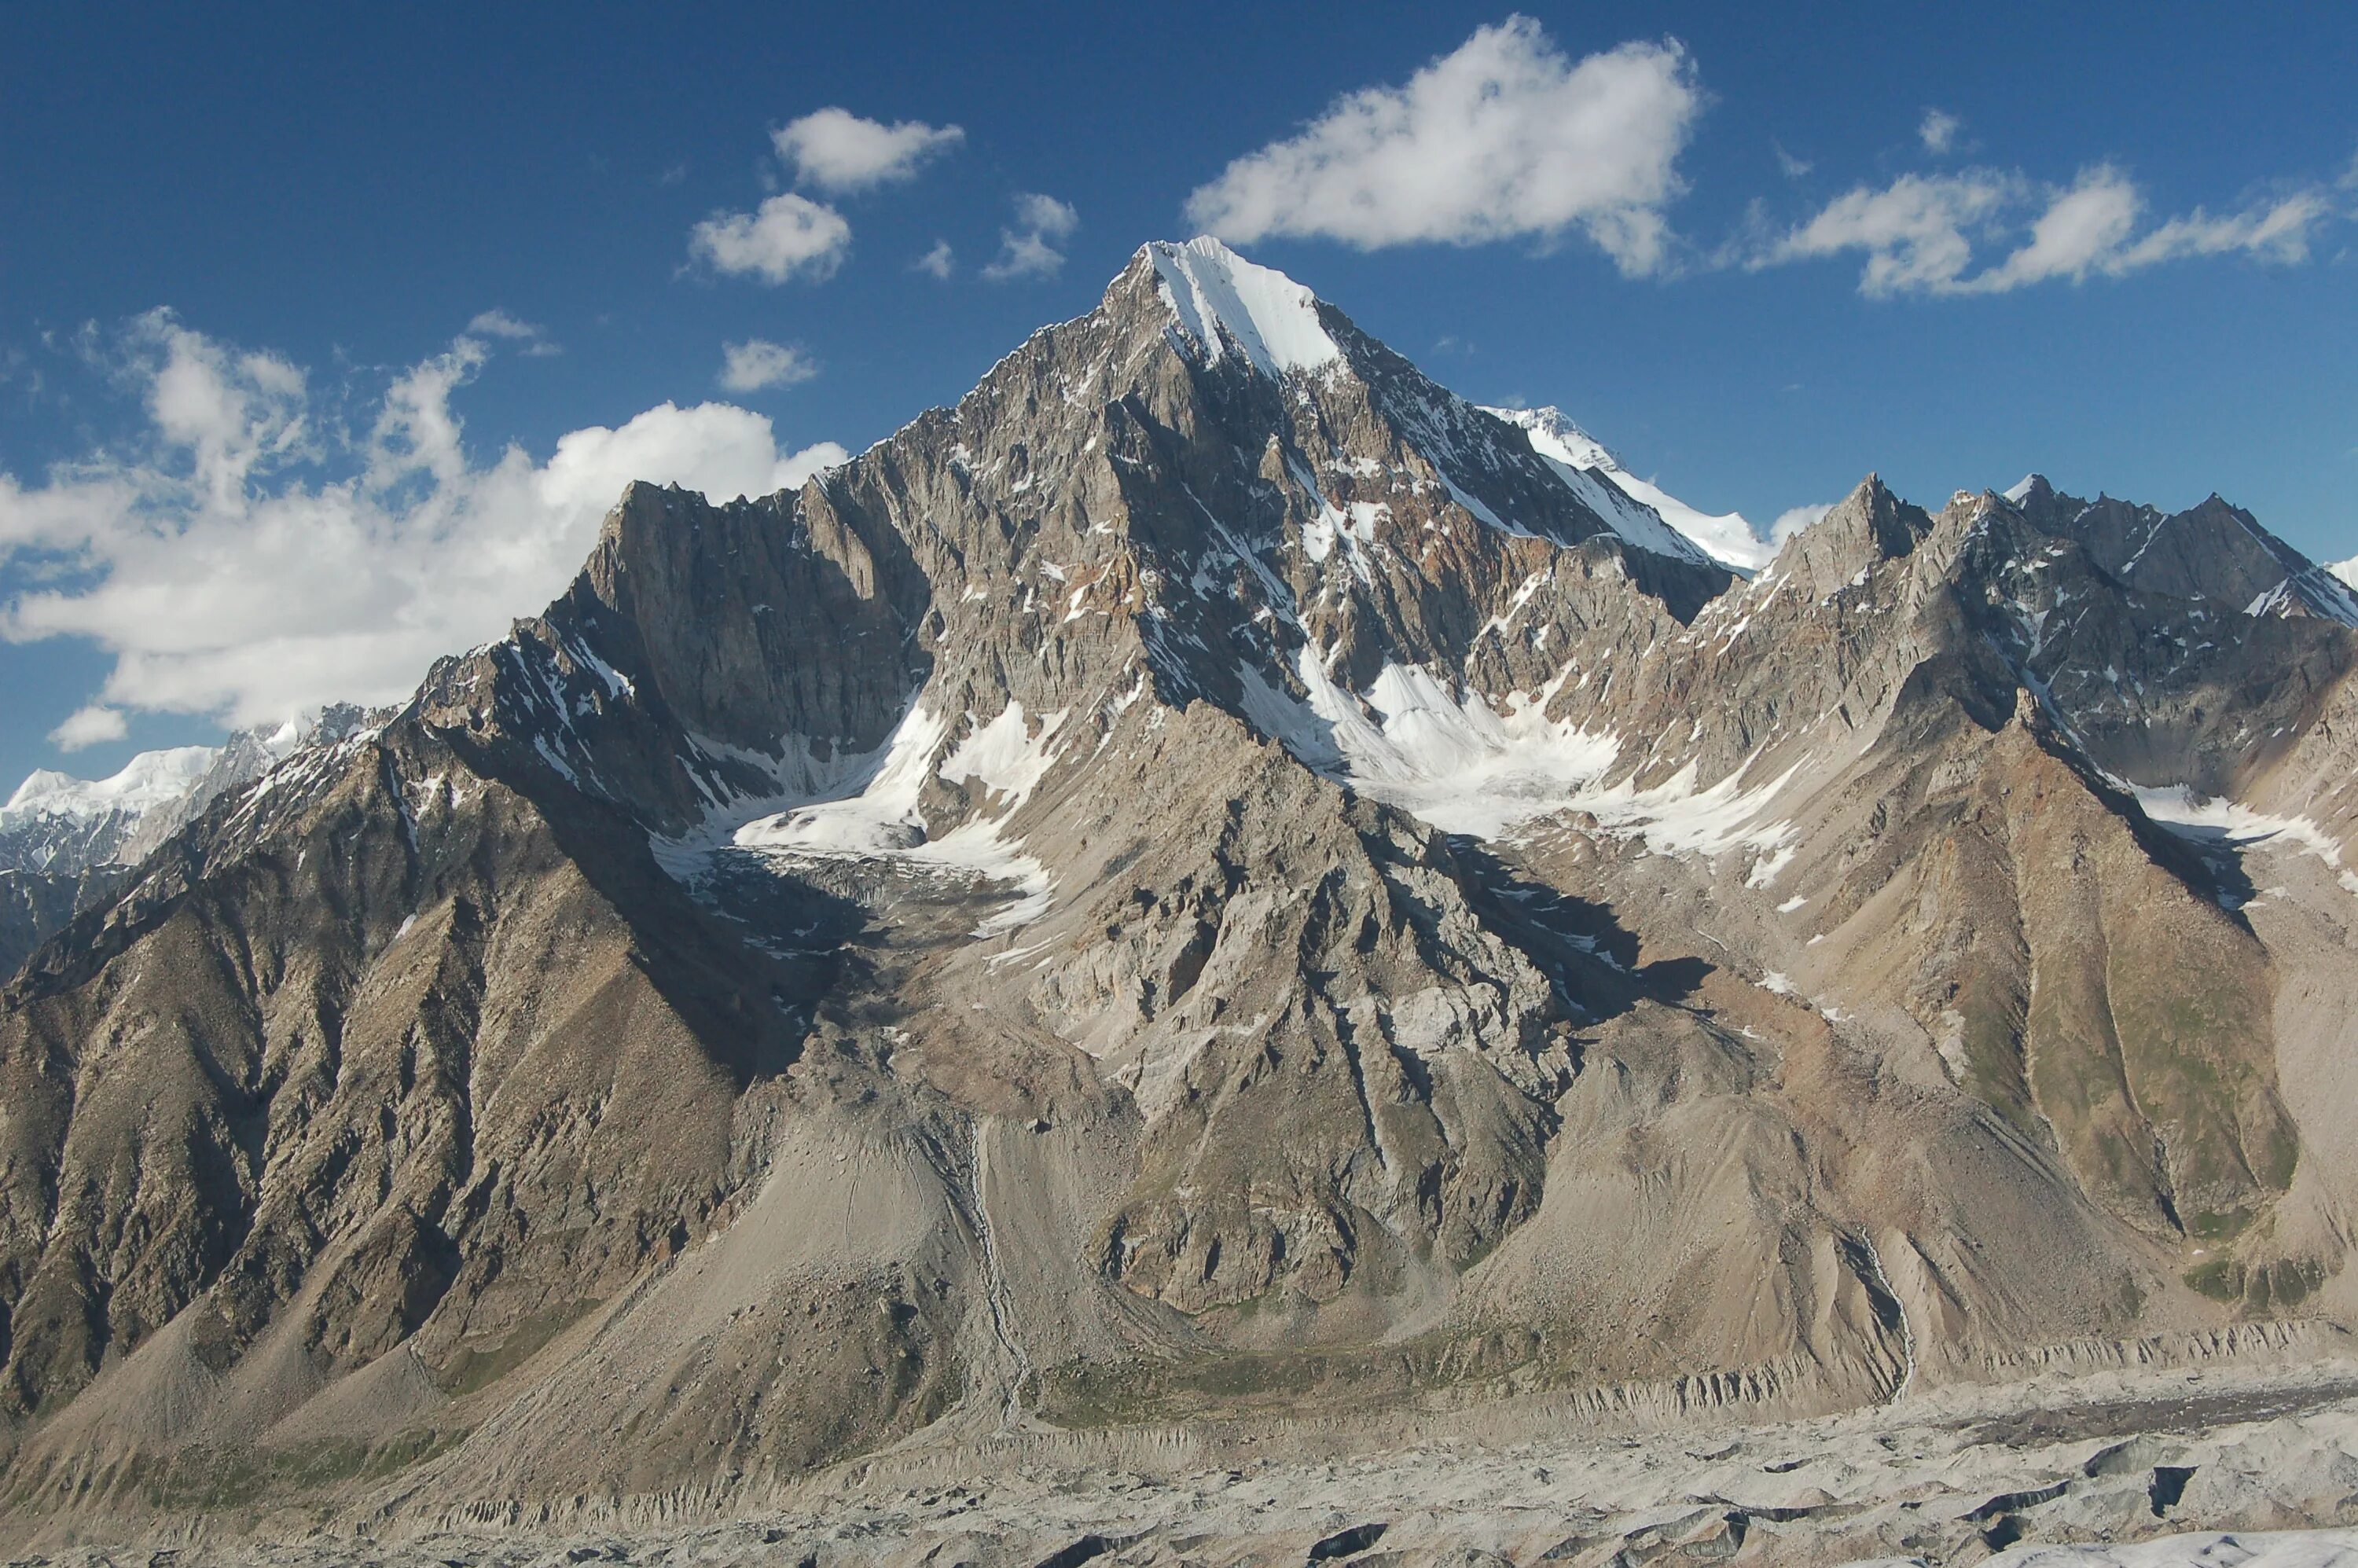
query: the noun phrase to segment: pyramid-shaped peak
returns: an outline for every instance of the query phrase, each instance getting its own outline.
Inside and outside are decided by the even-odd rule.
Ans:
[[[1160,292],[1181,329],[1211,363],[1228,352],[1239,353],[1260,373],[1276,379],[1288,372],[1314,372],[1342,358],[1342,351],[1325,326],[1315,295],[1283,274],[1246,260],[1215,237],[1200,236],[1184,243],[1155,242],[1144,248],[1156,271]]]

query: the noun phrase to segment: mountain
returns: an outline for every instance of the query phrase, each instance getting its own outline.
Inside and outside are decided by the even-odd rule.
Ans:
[[[1767,565],[1775,551],[1740,514],[1706,514],[1628,472],[1619,458],[1555,407],[1532,409],[1488,408],[1485,410],[1524,429],[1539,454],[1593,481],[1602,481],[1721,565],[1749,575]],[[1626,535],[1644,546],[1657,548],[1639,531]],[[1580,483],[1572,473],[1566,482]],[[1613,503],[1616,512],[1628,509]]]
[[[117,774],[100,781],[82,781],[52,771],[35,771],[0,808],[0,867],[14,871],[75,872],[114,860],[149,812],[180,799],[195,788],[215,761],[215,749],[192,746],[138,754]]]
[[[346,705],[333,705],[278,726],[235,731],[219,747],[190,746],[138,753],[115,775],[90,782],[45,769],[29,774],[0,810],[0,977],[13,975],[27,957],[80,910],[112,892],[124,872],[198,816],[220,795],[259,779],[276,762],[303,748],[341,737],[365,722],[367,715]]]
[[[968,393],[795,492],[718,506],[677,489],[629,488],[570,589],[502,642],[441,662],[408,703],[223,792],[35,957],[0,1001],[0,1299],[11,1495],[77,1518],[271,1498],[349,1520],[542,1518],[583,1498],[716,1498],[864,1454],[1160,1442],[1157,1433],[1382,1433],[1389,1420],[1563,1393],[1607,1408],[1815,1412],[2050,1367],[2223,1353],[2255,1321],[2278,1346],[2351,1321],[2358,1170],[2348,1079],[2358,639],[2299,558],[2222,502],[2174,516],[2026,487],[1916,507],[1872,478],[1745,579],[1565,440],[1464,403],[1297,284],[1203,240],[1143,247],[1087,316],[1033,333]]]
[[[2358,626],[2358,597],[2333,568],[2320,567],[2260,526],[2255,517],[2213,495],[2198,507],[2174,514],[2103,496],[2092,503],[2057,494],[2042,477],[2034,473],[2008,491],[2006,497],[2031,516],[2085,541],[2118,581],[2142,590],[2188,599],[2216,598],[2240,606],[2247,615],[2313,615]]]

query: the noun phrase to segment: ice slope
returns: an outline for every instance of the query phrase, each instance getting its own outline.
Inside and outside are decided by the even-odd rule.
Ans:
[[[1617,456],[1555,407],[1530,409],[1490,408],[1486,411],[1527,431],[1534,450],[1560,469],[1610,489],[1636,505],[1634,509],[1721,564],[1748,573],[1762,569],[1775,555],[1775,546],[1761,538],[1741,514],[1706,514],[1627,471]],[[1601,514],[1621,529],[1621,516],[1599,507]],[[1632,542],[1647,546],[1645,539],[1632,537]]]
[[[1205,235],[1181,244],[1156,243],[1149,246],[1163,295],[1187,337],[1202,351],[1206,362],[1217,363],[1227,352],[1238,352],[1260,373],[1276,379],[1287,372],[1314,372],[1341,358],[1341,350],[1321,323],[1313,292],[1277,271],[1246,261],[1217,240]]]

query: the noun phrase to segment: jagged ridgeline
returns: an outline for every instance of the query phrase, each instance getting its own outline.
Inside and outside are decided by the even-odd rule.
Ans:
[[[2177,515],[2024,485],[1920,511],[1872,480],[1778,553],[1638,481],[1552,411],[1508,418],[1468,406],[1291,281],[1206,241],[1142,249],[1088,315],[1033,334],[968,394],[793,492],[724,504],[634,485],[570,590],[503,642],[441,664],[400,710],[346,719],[49,871],[29,957],[0,1006],[0,1326],[10,1494],[31,1511],[301,1498],[381,1516],[745,1484],[884,1447],[1217,1418],[1227,1430],[1550,1397],[1582,1411],[1717,1401],[1818,1411],[2039,1363],[2221,1344],[2244,1323],[2276,1341],[2351,1316],[2353,919],[2353,602],[2339,583],[2219,500]],[[53,780],[0,827],[80,822]]]

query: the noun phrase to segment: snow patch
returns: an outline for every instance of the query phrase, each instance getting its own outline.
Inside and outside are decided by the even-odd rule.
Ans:
[[[1274,270],[1248,262],[1214,237],[1202,236],[1182,244],[1154,243],[1146,248],[1158,275],[1159,290],[1187,337],[1201,350],[1206,363],[1217,363],[1228,351],[1238,352],[1261,373],[1279,380],[1285,372],[1314,372],[1340,359],[1341,351],[1320,321],[1313,292]]]
[[[737,847],[778,856],[890,860],[905,867],[974,876],[1011,884],[1015,898],[971,930],[975,939],[1000,935],[1035,921],[1050,908],[1054,884],[1045,866],[992,820],[978,819],[931,838],[918,803],[949,726],[914,702],[865,778],[840,798],[815,801],[745,823],[730,837]],[[941,776],[953,782],[979,781],[1000,795],[1003,811],[1015,809],[1053,763],[1046,743],[1066,717],[1063,711],[1044,721],[1040,736],[1032,736],[1020,704],[1009,708],[968,737],[942,764]]]
[[[926,828],[918,809],[919,796],[947,725],[913,703],[867,777],[856,781],[856,791],[839,798],[816,801],[752,821],[736,829],[731,841],[743,848],[856,857],[882,855],[916,847],[924,841]]]
[[[2343,866],[2341,845],[2309,817],[2269,816],[2228,799],[2200,796],[2186,785],[2143,786],[2115,780],[2135,795],[2148,817],[2161,827],[2197,843],[2222,844],[2235,848],[2278,841],[2321,860],[2345,890],[2358,895],[2358,872]]]
[[[1011,700],[997,718],[975,731],[943,762],[938,773],[945,781],[959,784],[978,782],[1000,796],[1002,816],[1020,806],[1056,759],[1050,744],[1070,712],[1063,709],[1041,720],[1039,734],[1032,735],[1022,702]]]
[[[1797,835],[1790,823],[1758,821],[1800,765],[1755,791],[1742,788],[1751,759],[1710,788],[1697,788],[1694,763],[1650,788],[1600,783],[1621,754],[1619,741],[1545,718],[1546,707],[1571,672],[1569,665],[1537,694],[1514,693],[1500,714],[1476,691],[1462,696],[1424,666],[1387,664],[1364,694],[1352,694],[1335,682],[1312,647],[1304,645],[1294,662],[1307,701],[1278,689],[1249,665],[1238,671],[1245,717],[1309,765],[1449,832],[1502,839],[1534,819],[1569,809],[1590,812],[1606,832],[1640,837],[1653,852],[1714,855],[1743,847],[1763,852],[1753,874],[1780,871]]]

